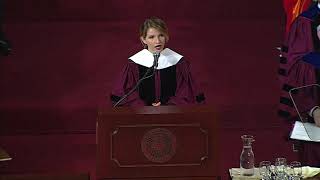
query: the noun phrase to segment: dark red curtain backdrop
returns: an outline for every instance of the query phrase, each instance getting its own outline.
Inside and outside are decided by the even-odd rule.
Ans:
[[[46,171],[45,167],[62,170],[89,171],[94,174],[95,126],[97,107],[109,107],[109,93],[115,78],[119,73],[129,57],[141,49],[137,29],[146,17],[157,16],[165,20],[169,26],[170,36],[169,47],[182,54],[191,62],[193,74],[206,94],[208,104],[219,110],[231,109],[237,111],[224,119],[231,126],[238,124],[244,132],[235,133],[232,141],[239,143],[234,147],[236,151],[230,152],[230,162],[225,167],[238,166],[238,157],[240,149],[240,133],[246,133],[246,124],[258,124],[262,121],[276,121],[276,110],[279,89],[277,80],[278,54],[276,47],[280,45],[285,24],[281,1],[261,1],[243,0],[237,1],[215,0],[164,0],[160,1],[140,0],[6,0],[5,4],[5,19],[4,30],[13,47],[12,55],[0,58],[0,135],[0,145],[12,153],[15,158],[3,171],[8,172],[23,171]],[[37,143],[45,158],[56,161],[49,163],[39,160],[34,165],[39,169],[26,165],[39,154],[34,150]],[[20,155],[21,146],[27,147],[28,158]],[[56,142],[62,140],[62,145]]]

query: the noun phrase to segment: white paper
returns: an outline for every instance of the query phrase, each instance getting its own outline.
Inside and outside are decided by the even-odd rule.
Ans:
[[[290,137],[292,139],[307,141],[320,142],[320,128],[318,127],[313,123],[303,123],[299,121],[296,121]],[[306,130],[306,129],[308,129],[308,134]]]

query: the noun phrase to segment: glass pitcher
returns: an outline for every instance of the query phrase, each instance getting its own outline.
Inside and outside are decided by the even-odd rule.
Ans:
[[[242,135],[241,138],[243,142],[243,148],[240,157],[240,163],[241,175],[246,176],[250,176],[254,175],[254,154],[252,150],[252,142],[254,142],[254,137],[251,135]]]

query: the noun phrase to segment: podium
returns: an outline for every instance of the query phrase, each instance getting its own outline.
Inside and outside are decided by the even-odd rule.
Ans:
[[[146,180],[157,179],[163,179],[168,180],[172,179],[197,180],[211,180],[220,179],[219,174],[219,160],[218,123],[212,108],[207,106],[188,106],[184,107],[170,106],[162,106],[158,107],[146,107],[134,108],[122,107],[100,110],[97,119],[97,179],[142,179]]]

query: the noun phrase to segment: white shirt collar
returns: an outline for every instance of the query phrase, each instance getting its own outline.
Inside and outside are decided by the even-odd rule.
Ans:
[[[167,48],[160,52],[160,56],[158,60],[158,67],[155,69],[163,69],[171,66],[176,65],[183,56],[175,52],[168,48]],[[131,60],[140,65],[147,67],[151,67],[153,64],[154,58],[152,53],[146,49],[141,50],[141,51],[130,57],[128,58]]]

